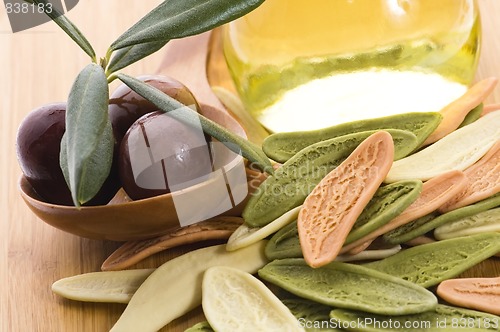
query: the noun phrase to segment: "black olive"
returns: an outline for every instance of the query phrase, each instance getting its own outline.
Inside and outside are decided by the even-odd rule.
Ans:
[[[60,165],[59,159],[61,139],[65,131],[65,125],[66,103],[55,103],[42,106],[30,112],[20,125],[17,136],[16,146],[17,156],[22,172],[35,191],[45,202],[61,205],[73,205],[71,194],[63,175]],[[108,203],[120,187],[116,154],[118,145],[115,145],[115,156],[110,175],[105,182],[97,195],[84,205],[102,205]]]
[[[185,188],[200,182],[212,173],[212,165],[209,144],[210,138],[202,133],[201,128],[196,129],[179,121],[167,113],[157,111],[143,116],[134,123],[127,132],[120,147],[120,160],[119,164],[120,176],[123,187],[129,196],[134,200],[146,198]]]
[[[156,106],[132,90],[127,85],[122,84],[110,95],[109,115],[112,123],[115,136],[119,142],[133,123],[142,116],[148,113],[158,110]],[[192,106],[199,112],[199,106],[195,98],[188,88],[180,82],[172,78],[158,75],[146,75],[137,78],[158,89],[187,106]]]

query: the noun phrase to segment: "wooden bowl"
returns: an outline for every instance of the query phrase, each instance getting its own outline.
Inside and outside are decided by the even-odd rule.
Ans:
[[[174,203],[173,195],[181,193],[181,191],[135,201],[130,200],[122,188],[107,205],[82,207],[78,209],[71,206],[64,206],[47,203],[41,200],[23,175],[19,182],[21,195],[28,206],[41,220],[54,227],[72,234],[87,238],[120,241],[139,240],[161,235],[173,228],[178,228],[180,223]],[[216,194],[221,190],[213,190],[218,176],[214,176],[201,183],[182,190],[182,194],[187,194],[196,197],[192,203],[192,210],[197,211],[204,206],[216,206],[227,199],[227,194]],[[201,108],[204,115],[235,133],[242,136],[246,136],[243,128],[226,112],[206,105]],[[234,154],[230,153],[228,149],[216,149],[220,155],[215,157],[224,163],[224,169],[227,174],[238,167],[242,167],[243,158],[235,159]],[[247,170],[247,180],[250,194],[256,186],[255,181],[259,183],[265,178],[262,174]],[[247,198],[229,210],[219,215],[239,216]]]

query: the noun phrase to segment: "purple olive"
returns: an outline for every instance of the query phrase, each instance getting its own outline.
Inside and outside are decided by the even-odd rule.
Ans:
[[[60,167],[59,159],[61,139],[65,131],[65,123],[66,103],[55,103],[42,106],[32,111],[23,121],[18,130],[16,145],[17,156],[22,171],[27,180],[42,200],[49,203],[61,205],[73,205],[71,194]],[[84,205],[99,205],[106,204],[114,195],[120,186],[116,160],[114,161],[110,175],[97,195]],[[115,151],[118,149],[115,144]]]
[[[114,135],[119,142],[133,123],[142,116],[148,113],[158,110],[156,106],[129,88],[127,85],[123,84],[116,89],[110,96],[109,114],[113,127]],[[188,88],[180,82],[172,78],[158,75],[148,75],[138,77],[138,79],[156,88],[185,105],[188,106],[194,105],[198,112],[200,108],[195,98]]]
[[[143,116],[134,123],[127,132],[122,142],[119,155],[120,159],[119,164],[120,178],[124,189],[132,199],[136,200],[163,194],[182,189],[203,181],[212,171],[212,165],[209,144],[210,137],[203,134],[200,128],[196,129],[179,121],[167,113],[156,111]]]

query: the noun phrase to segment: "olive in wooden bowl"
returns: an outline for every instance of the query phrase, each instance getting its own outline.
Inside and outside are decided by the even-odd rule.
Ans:
[[[52,204],[41,200],[25,177],[22,176],[19,183],[21,194],[29,208],[43,221],[59,229],[82,237],[120,241],[144,239],[161,235],[166,233],[170,230],[191,222],[196,218],[196,212],[200,218],[209,218],[208,211],[218,215],[240,215],[247,198],[264,178],[260,173],[253,172],[244,168],[244,159],[217,143],[212,150],[214,173],[202,182],[178,191],[143,199],[133,201],[121,188],[108,205],[75,207]],[[238,122],[225,111],[202,104],[201,111],[203,115],[239,135],[246,136],[244,130]],[[231,185],[231,179],[241,179],[242,169],[248,183],[246,191]],[[179,214],[179,209],[188,214],[190,209],[193,215],[187,216]],[[227,202],[231,203],[231,208],[227,210]],[[241,197],[244,192],[246,197]]]

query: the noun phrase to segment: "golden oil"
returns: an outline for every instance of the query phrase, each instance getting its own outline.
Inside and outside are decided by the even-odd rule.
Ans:
[[[258,9],[227,25],[224,34],[224,54],[241,98],[248,111],[273,132],[314,129],[348,121],[411,111],[437,111],[465,92],[474,77],[480,48],[480,24],[478,8],[474,0],[266,0]]]

